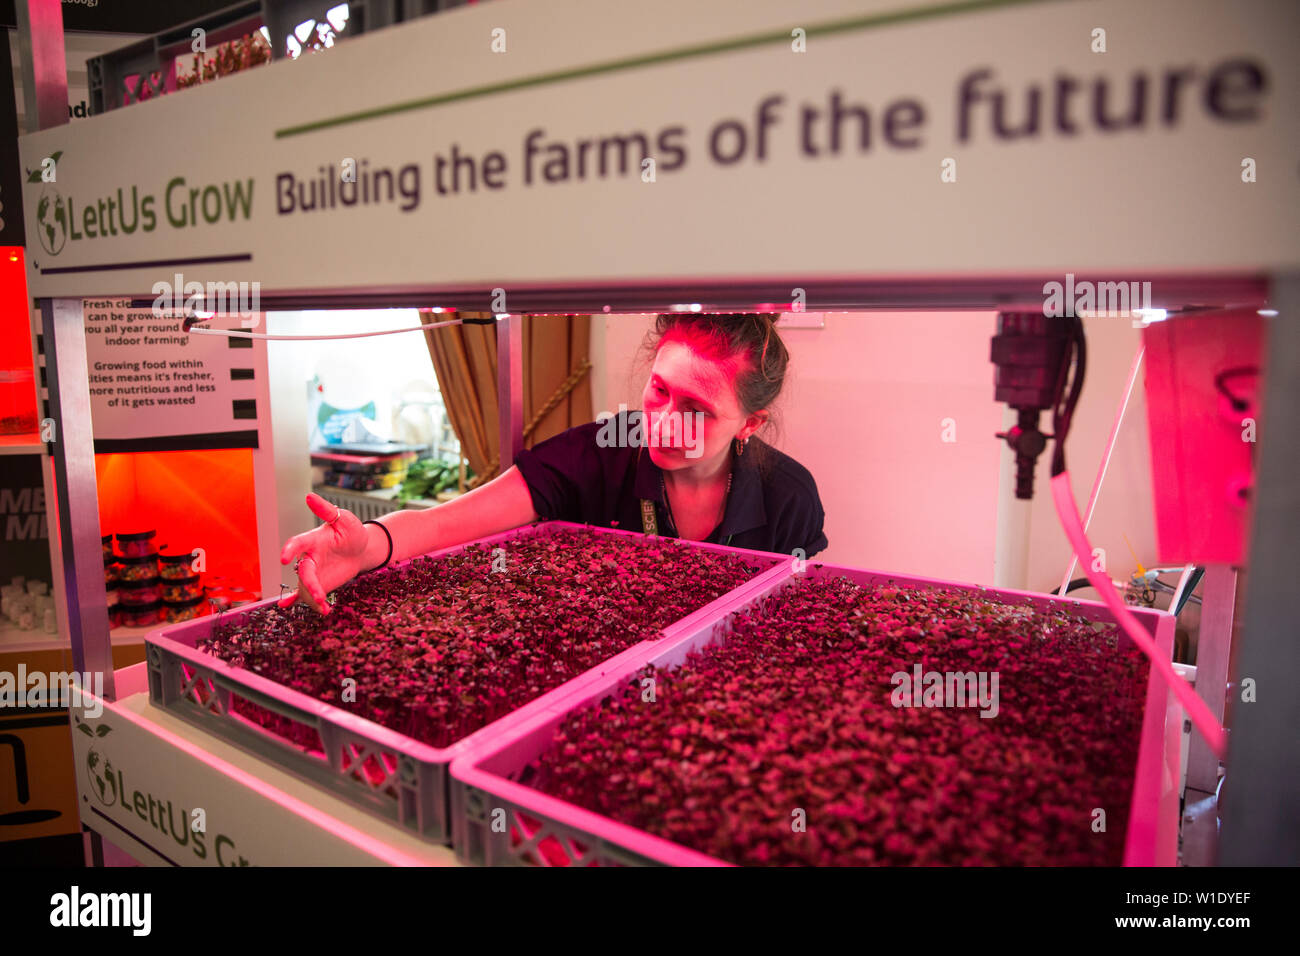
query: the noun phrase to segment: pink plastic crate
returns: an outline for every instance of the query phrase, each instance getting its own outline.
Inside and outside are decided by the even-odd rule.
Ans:
[[[584,687],[573,686],[550,701],[544,711],[517,712],[494,740],[471,747],[453,762],[451,772],[453,844],[462,862],[490,865],[729,865],[722,861],[584,809],[516,782],[521,772],[549,748],[555,732],[568,714],[592,705],[621,688],[646,665],[670,669],[683,663],[690,652],[726,639],[730,615],[788,584],[795,576],[791,562],[784,562],[779,575],[767,576],[730,596],[716,616],[651,646],[640,648],[600,675],[588,675]],[[1153,668],[1149,677],[1123,862],[1127,867],[1177,864],[1179,758],[1182,713]],[[1071,612],[1092,621],[1113,623],[1115,619],[1105,604],[884,572],[810,563],[805,574],[812,577],[843,575],[860,585],[887,584],[904,587],[941,587],[972,591],[1007,604],[1032,605],[1039,609],[1067,607]],[[1131,609],[1165,655],[1172,652],[1175,617],[1163,610]],[[1121,630],[1120,646],[1132,646]]]
[[[151,702],[318,785],[353,804],[437,842],[451,842],[447,768],[453,759],[476,744],[490,742],[519,716],[550,712],[560,702],[641,655],[641,649],[695,630],[718,617],[737,595],[785,575],[785,561],[773,554],[695,542],[681,542],[691,548],[738,554],[766,568],[745,584],[664,629],[662,638],[636,645],[444,748],[434,747],[194,649],[219,620],[212,615],[155,629],[145,637]],[[292,721],[300,733],[314,734],[320,746],[305,748],[233,711],[231,696]],[[488,545],[518,537],[571,529],[643,538],[639,533],[560,522],[546,522],[430,553],[434,557],[457,552],[474,545]],[[270,599],[227,612],[235,620],[278,599]]]

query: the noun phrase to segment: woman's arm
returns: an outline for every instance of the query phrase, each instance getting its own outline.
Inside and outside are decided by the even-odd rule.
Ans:
[[[313,512],[327,523],[290,539],[282,549],[281,564],[288,564],[298,557],[299,588],[279,601],[282,608],[299,601],[312,605],[323,614],[330,613],[326,594],[357,575],[380,566],[388,551],[388,534],[393,538],[392,554],[389,563],[502,532],[537,520],[529,487],[516,467],[512,467],[497,478],[445,504],[426,509],[393,512],[380,517],[383,529],[364,524],[351,511],[337,509],[315,493],[307,495],[307,503]]]
[[[407,558],[502,532],[537,520],[530,491],[518,469],[513,466],[497,478],[446,503],[425,509],[396,511],[379,518],[393,538],[393,553],[389,563],[396,563]],[[362,567],[368,570],[383,562],[389,543],[380,529],[367,528],[369,540]]]

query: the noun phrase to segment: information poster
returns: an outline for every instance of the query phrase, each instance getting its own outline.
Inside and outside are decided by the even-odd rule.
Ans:
[[[86,299],[84,305],[88,374],[96,452],[105,452],[257,447],[258,388],[265,381],[266,353],[263,340],[184,331],[181,316],[160,315],[149,309],[131,309],[129,299]],[[215,315],[200,327],[248,332],[262,327],[261,316]]]
[[[51,583],[47,515],[40,455],[7,455],[0,459],[0,521],[3,527],[3,545],[0,549],[0,581],[7,585],[16,575]]]

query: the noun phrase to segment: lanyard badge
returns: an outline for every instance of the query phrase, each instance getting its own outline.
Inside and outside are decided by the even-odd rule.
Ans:
[[[644,533],[654,536],[658,535],[656,514],[654,502],[648,499],[641,499],[641,509],[643,529]]]

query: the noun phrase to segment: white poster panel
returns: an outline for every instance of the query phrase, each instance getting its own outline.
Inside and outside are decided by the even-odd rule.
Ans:
[[[377,819],[153,707],[140,687],[146,679],[143,663],[115,674],[121,700],[108,703],[90,692],[71,709],[73,750],[82,822],[136,858],[155,865],[194,866],[447,865],[454,862],[449,848],[425,842],[395,825]]]
[[[498,0],[355,38],[319,55],[286,61],[22,139],[25,169],[53,161],[58,179],[25,184],[33,296],[140,294],[179,270],[187,281],[258,281],[267,293],[478,290],[487,309],[508,312],[511,288],[595,289],[617,285],[769,279],[803,290],[806,309],[818,310],[817,286],[849,278],[922,283],[935,277],[1249,275],[1298,267],[1300,61],[1293,55],[1300,9],[1292,0],[1192,0],[936,3],[931,0],[716,0],[665,0],[654,7],[594,0]]]
[[[130,299],[88,299],[83,303],[93,427],[97,450],[110,450],[113,442],[131,442],[134,450],[140,450],[139,440],[151,440],[166,436],[197,436],[243,432],[245,440],[228,439],[214,447],[256,447],[258,391],[266,379],[266,343],[258,339],[186,333],[182,328],[183,318],[164,310],[132,309]],[[203,322],[205,328],[248,332],[255,319],[222,314]]]

